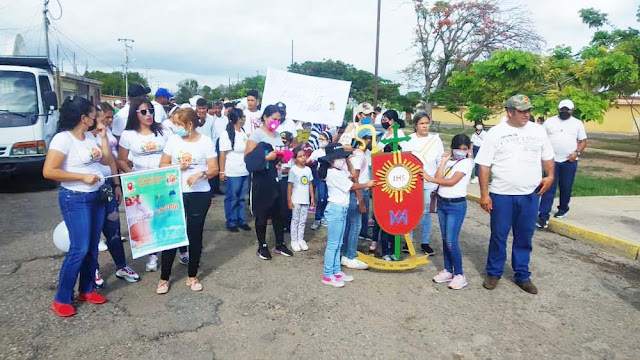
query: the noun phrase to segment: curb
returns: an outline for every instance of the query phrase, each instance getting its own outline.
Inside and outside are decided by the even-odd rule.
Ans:
[[[631,243],[623,239],[589,230],[573,225],[551,218],[549,221],[549,226],[548,230],[561,235],[577,240],[585,241],[591,244],[610,251],[614,253],[625,257],[632,260],[636,260],[640,261],[640,246]],[[467,198],[477,203],[480,203],[480,197],[472,194],[468,194]]]

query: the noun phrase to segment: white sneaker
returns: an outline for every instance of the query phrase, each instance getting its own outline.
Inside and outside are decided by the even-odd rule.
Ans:
[[[108,249],[108,247],[105,242],[101,241],[100,241],[98,245],[98,249],[100,252],[107,251]]]
[[[342,266],[346,266],[347,263],[349,259],[345,256],[341,256],[341,264]]]
[[[298,241],[291,241],[291,246],[292,250],[296,252],[300,252],[301,251],[301,247]]]
[[[326,219],[323,218],[321,221],[321,226],[326,227],[328,227],[328,223]]]
[[[158,265],[158,260],[157,255],[149,255],[148,260],[146,264],[146,268],[145,268],[147,272],[157,271]]]
[[[340,280],[339,280],[334,276],[328,277],[323,276],[322,279],[322,283],[328,285],[336,287],[344,287],[344,281]]]
[[[305,251],[309,250],[309,248],[305,240],[301,240],[299,241],[298,242],[298,243],[300,247],[303,251]]]
[[[452,280],[449,284],[449,288],[453,289],[454,290],[459,290],[467,286],[468,284],[464,275],[455,275]]]
[[[345,272],[341,272],[339,273],[334,275],[335,278],[344,282],[350,282],[354,280],[354,277],[350,275],[343,273]]]
[[[477,184],[479,181],[477,177],[474,177],[470,182],[470,183],[475,184]]]
[[[365,263],[359,260],[354,258],[355,259],[347,259],[345,266],[352,269],[364,270],[369,268],[369,266]]]

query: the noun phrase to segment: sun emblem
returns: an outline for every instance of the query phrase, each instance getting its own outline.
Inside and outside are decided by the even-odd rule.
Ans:
[[[376,176],[380,179],[376,184],[382,187],[382,192],[388,194],[389,198],[394,198],[395,202],[399,203],[403,202],[405,192],[408,194],[417,187],[415,185],[419,178],[419,174],[422,170],[420,166],[414,164],[402,158],[402,152],[398,151],[393,153],[393,161],[387,160],[384,164],[381,169],[376,172]]]

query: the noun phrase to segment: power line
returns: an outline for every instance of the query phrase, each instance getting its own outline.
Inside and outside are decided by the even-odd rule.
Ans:
[[[52,28],[60,35],[69,41],[81,50],[83,51],[95,59],[99,62],[107,66],[113,70],[114,71],[118,71],[115,67],[107,63],[102,60],[97,56],[85,49],[77,43],[68,37],[63,33],[56,27],[52,25]]]

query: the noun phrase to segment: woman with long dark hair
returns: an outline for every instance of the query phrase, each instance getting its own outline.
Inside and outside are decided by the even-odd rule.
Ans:
[[[247,223],[245,215],[245,200],[248,190],[249,180],[249,176],[244,159],[247,137],[242,127],[245,122],[245,117],[241,109],[232,109],[228,115],[229,122],[226,126],[226,131],[221,134],[219,141],[220,180],[226,183],[226,191],[224,204],[226,223],[226,228],[232,232],[239,232],[238,228],[248,231],[252,230]]]
[[[98,134],[103,140],[99,146],[95,137],[89,131],[96,127],[96,107],[88,100],[80,97],[66,98],[60,109],[60,118],[58,126],[58,132],[51,141],[43,168],[43,174],[45,178],[61,182],[61,188],[59,192],[59,203],[63,218],[69,231],[70,246],[60,271],[58,288],[51,309],[61,317],[73,316],[76,312],[72,304],[75,284],[79,275],[78,300],[98,304],[106,302],[106,298],[95,291],[94,275],[96,270],[98,253],[98,245],[105,215],[105,202],[100,198],[99,189],[104,183],[103,174],[99,164],[109,165],[113,158],[107,141],[104,125],[97,126]]]

